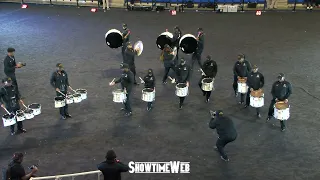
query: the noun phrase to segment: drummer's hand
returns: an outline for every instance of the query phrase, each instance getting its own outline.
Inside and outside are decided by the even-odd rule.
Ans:
[[[145,83],[142,79],[141,82],[141,84],[144,84]]]
[[[188,88],[189,86],[189,82],[187,80],[186,84]]]
[[[177,81],[174,79],[172,79],[171,83],[175,83]]]
[[[202,73],[202,76],[205,76],[205,73]]]
[[[276,97],[275,101],[278,102],[279,101]]]
[[[237,76],[237,79],[240,79],[240,76]]]
[[[17,63],[16,67],[19,68],[23,67],[22,66],[22,64],[21,63]]]
[[[127,94],[127,90],[125,89],[124,88],[124,93]]]
[[[110,82],[109,85],[111,86],[115,85],[115,82]]]
[[[1,107],[4,108],[5,108],[4,104],[1,104]]]
[[[286,100],[283,102],[288,103],[288,99],[284,99]]]
[[[55,91],[60,92],[60,89],[58,88],[55,89],[57,90]]]
[[[253,88],[250,88],[250,91],[253,91]]]

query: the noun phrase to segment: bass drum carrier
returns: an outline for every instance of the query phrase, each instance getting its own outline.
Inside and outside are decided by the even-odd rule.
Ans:
[[[157,47],[162,50],[164,49],[164,45],[168,44],[171,48],[172,46],[172,44],[173,34],[169,32],[165,32],[161,33],[158,37],[156,41]]]
[[[115,29],[112,29],[108,31],[105,35],[105,39],[106,43],[110,48],[115,49],[121,47],[123,44],[123,35],[120,31]]]
[[[195,36],[191,34],[187,34],[183,36],[182,36],[180,40],[179,45],[183,53],[184,52],[186,54],[191,54],[195,52],[196,52],[198,44],[198,42]]]

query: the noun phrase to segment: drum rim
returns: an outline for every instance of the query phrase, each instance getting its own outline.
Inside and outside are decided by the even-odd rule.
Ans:
[[[57,96],[53,99],[56,101],[56,98],[60,97],[64,99],[58,99],[60,100],[64,100],[66,98],[62,96]]]
[[[154,91],[154,89],[150,88],[145,88],[141,90],[143,91],[141,92],[144,92],[144,90],[148,89],[152,90],[150,93]]]
[[[5,114],[1,116],[3,117],[1,118],[4,118],[4,116],[9,115],[11,118],[10,119],[14,118],[16,116],[12,114]]]
[[[83,91],[87,92],[87,90],[85,89],[76,89],[76,93],[78,91]],[[79,94],[81,94],[80,92]]]
[[[183,40],[188,37],[191,37],[195,39],[195,41],[197,41],[195,36],[191,34],[186,34],[182,36],[179,42],[179,46]]]
[[[211,82],[205,82],[208,83],[213,83],[213,78],[203,78],[202,81],[203,84],[204,82],[204,80],[211,80]]]
[[[142,53],[144,48],[143,43],[140,39],[139,41],[137,41],[134,45],[134,49],[136,49],[136,48],[140,43],[141,45],[140,50],[138,54],[136,55],[140,56]]]
[[[173,34],[170,32],[164,32],[160,34],[157,39],[161,36],[170,36],[168,37],[173,38]]]
[[[179,88],[178,85],[182,84],[186,86],[183,88],[187,87],[187,84],[185,83],[178,83],[176,86],[176,88]]]
[[[109,34],[113,33],[117,33],[122,36],[120,37],[123,37],[123,34],[121,33],[122,32],[116,29],[110,29],[105,35],[105,40]]]

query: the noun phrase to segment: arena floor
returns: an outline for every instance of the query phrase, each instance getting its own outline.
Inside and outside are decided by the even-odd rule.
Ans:
[[[18,83],[27,103],[42,103],[42,114],[34,119],[23,123],[28,133],[10,137],[8,128],[0,128],[0,166],[5,167],[13,152],[20,151],[25,153],[25,166],[36,164],[40,167],[39,176],[73,173],[96,170],[96,165],[103,160],[107,150],[114,149],[122,162],[137,161],[165,161],[178,160],[191,162],[191,174],[123,174],[124,180],[172,180],[176,179],[189,180],[219,180],[320,180],[319,115],[319,75],[320,63],[319,59],[320,35],[319,13],[292,12],[266,13],[259,17],[255,16],[254,12],[229,14],[199,13],[192,12],[170,17],[169,12],[127,12],[123,10],[112,10],[105,13],[100,12],[92,13],[89,8],[57,7],[30,5],[29,9],[21,9],[19,4],[0,4],[0,50],[4,59],[8,46],[16,47],[16,60],[28,63],[25,68],[17,70]],[[158,60],[160,52],[155,45],[156,37],[167,28],[171,29],[178,24],[184,33],[195,33],[198,27],[203,27],[206,34],[204,56],[211,54],[218,63],[218,74],[216,80],[216,89],[209,104],[205,104],[202,94],[197,84],[201,73],[195,72],[191,82],[191,90],[183,110],[178,111],[178,99],[174,93],[175,89],[172,84],[162,85],[163,66]],[[122,60],[120,49],[112,50],[105,45],[104,34],[110,29],[115,28],[120,29],[123,22],[127,23],[132,31],[131,41],[143,40],[145,48],[142,55],[136,59],[138,75],[143,76],[148,68],[153,68],[157,79],[157,94],[155,108],[150,112],[146,112],[146,104],[140,100],[142,85],[134,87],[133,108],[133,117],[125,118],[119,110],[122,105],[113,103],[111,92],[117,87],[109,87],[108,83],[115,77],[120,75],[119,64]],[[256,119],[254,109],[245,109],[237,103],[232,90],[232,69],[238,53],[245,53],[252,64],[257,64],[266,79],[266,106],[262,109],[263,119]],[[54,90],[48,82],[57,61],[64,64],[73,88],[85,88],[89,92],[87,101],[70,106],[70,113],[74,117],[65,121],[59,120],[58,110],[53,107]],[[265,123],[266,114],[271,97],[270,93],[271,86],[279,72],[284,72],[293,86],[293,93],[290,99],[291,115],[286,132],[280,132],[279,122]],[[233,118],[239,135],[237,140],[225,147],[231,161],[225,164],[213,149],[217,136],[214,131],[208,128],[209,110],[221,109]],[[90,177],[77,179],[92,179],[96,177]],[[189,60],[191,56],[183,55]]]

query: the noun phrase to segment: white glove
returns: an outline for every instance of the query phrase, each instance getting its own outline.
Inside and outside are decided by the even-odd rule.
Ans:
[[[205,76],[205,73],[202,73],[202,76]]]
[[[177,81],[174,79],[172,79],[171,83],[175,83]]]
[[[141,82],[141,84],[144,84],[145,83],[142,79]]]

